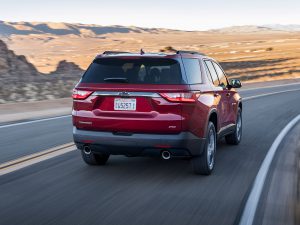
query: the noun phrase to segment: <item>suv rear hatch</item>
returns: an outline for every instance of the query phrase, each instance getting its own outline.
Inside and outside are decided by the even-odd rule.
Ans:
[[[188,92],[189,87],[186,83],[181,66],[181,62],[175,59],[156,57],[131,57],[107,57],[95,59],[83,76],[80,82],[76,87],[73,94],[74,102],[73,121],[75,126],[79,129],[103,131],[108,131],[126,135],[126,133],[179,133],[182,129],[182,113],[181,103],[193,100],[192,94]]]

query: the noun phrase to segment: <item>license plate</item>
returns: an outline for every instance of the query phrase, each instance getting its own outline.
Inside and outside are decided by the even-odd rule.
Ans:
[[[114,110],[120,110],[131,111],[135,111],[136,109],[136,99],[117,98],[115,98],[114,101]]]

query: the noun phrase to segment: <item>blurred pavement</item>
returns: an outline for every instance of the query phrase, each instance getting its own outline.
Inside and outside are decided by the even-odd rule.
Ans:
[[[272,225],[281,225],[285,224],[294,225],[300,224],[300,206],[299,191],[300,185],[299,181],[300,175],[300,161],[299,163],[300,155],[300,123],[297,124],[288,134],[283,140],[273,161],[264,188],[257,211],[256,219],[253,224]]]
[[[71,114],[72,108],[72,98],[63,98],[61,99],[49,100],[32,102],[16,103],[0,104],[0,123],[6,123],[16,121],[24,121],[33,119],[58,116]]]

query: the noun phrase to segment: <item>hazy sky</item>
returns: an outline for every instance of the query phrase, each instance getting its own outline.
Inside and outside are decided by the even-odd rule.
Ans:
[[[300,24],[300,0],[80,0],[0,0],[0,20],[11,21],[42,21],[67,22],[90,23],[104,25],[130,25],[146,27],[160,27],[191,30],[200,30],[234,25],[261,24]]]

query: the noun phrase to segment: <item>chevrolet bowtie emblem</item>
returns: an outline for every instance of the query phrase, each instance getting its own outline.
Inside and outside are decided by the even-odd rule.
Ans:
[[[129,96],[131,95],[127,92],[121,92],[120,91],[119,96],[127,97],[125,96]]]

